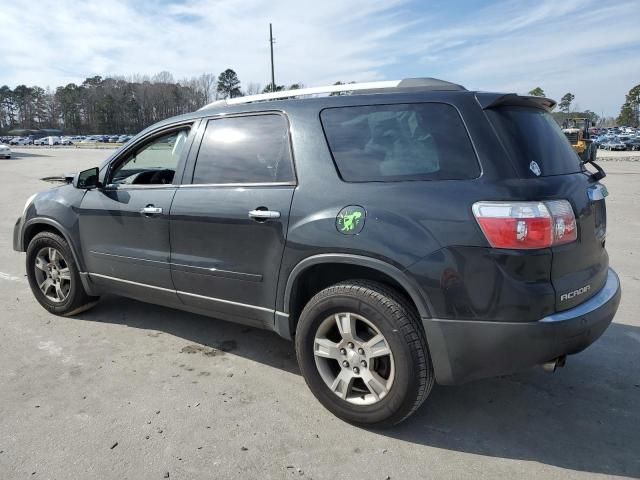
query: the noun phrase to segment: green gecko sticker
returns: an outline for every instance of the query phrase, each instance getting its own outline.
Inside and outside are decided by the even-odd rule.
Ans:
[[[359,206],[347,206],[341,210],[336,218],[336,227],[339,232],[346,235],[354,235],[361,232],[365,223],[365,210]]]

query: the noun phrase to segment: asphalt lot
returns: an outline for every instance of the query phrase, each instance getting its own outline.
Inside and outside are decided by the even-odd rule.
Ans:
[[[111,153],[105,150],[54,149],[14,149],[14,159],[0,161],[0,461],[0,478],[109,479],[175,478],[179,479],[230,478],[398,479],[421,478],[576,478],[606,476],[640,477],[640,205],[640,162],[616,161],[602,163],[608,174],[608,252],[623,284],[623,299],[614,323],[597,343],[581,354],[569,358],[565,368],[550,376],[538,368],[520,374],[453,387],[436,387],[419,412],[395,429],[380,431],[355,428],[331,416],[311,395],[298,371],[292,344],[270,333],[121,298],[105,297],[94,309],[69,319],[50,315],[34,301],[24,275],[24,255],[11,251],[13,225],[29,195],[52,186],[38,179],[91,167]]]

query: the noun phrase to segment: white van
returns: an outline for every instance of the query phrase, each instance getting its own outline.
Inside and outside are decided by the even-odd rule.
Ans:
[[[52,146],[61,144],[61,140],[60,137],[56,136],[50,136],[46,137],[43,137],[34,141],[34,145],[47,145]]]

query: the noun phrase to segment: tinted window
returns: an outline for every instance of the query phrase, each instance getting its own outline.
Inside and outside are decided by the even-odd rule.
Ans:
[[[110,183],[117,184],[171,184],[173,179],[178,162],[185,146],[190,128],[186,127],[161,136],[157,137],[136,150],[113,170]]]
[[[431,103],[427,104],[406,104],[346,107],[325,109],[321,114],[321,119],[328,143],[341,176],[346,182],[408,180],[467,179],[479,177],[480,171],[475,154],[458,112],[450,105]]]
[[[488,110],[488,115],[512,159],[523,176],[536,176],[530,169],[531,162],[535,161],[539,167],[541,176],[547,176],[572,173],[581,171],[581,165],[580,160],[551,114],[543,110],[524,107],[508,106]]]
[[[257,183],[292,182],[294,178],[289,143],[287,121],[282,115],[262,115],[216,119],[208,122],[195,167],[193,184]]]

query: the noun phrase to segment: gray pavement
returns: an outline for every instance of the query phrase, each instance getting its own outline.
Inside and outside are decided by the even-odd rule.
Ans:
[[[15,149],[14,159],[0,161],[0,478],[105,479],[170,479],[291,478],[411,479],[416,478],[577,478],[615,476],[640,478],[640,197],[640,162],[607,162],[609,233],[607,244],[612,266],[619,272],[623,285],[623,300],[616,319],[603,337],[585,352],[569,358],[565,368],[550,376],[538,368],[518,374],[454,387],[436,387],[421,409],[403,425],[386,431],[366,430],[348,425],[329,414],[311,395],[298,371],[293,346],[275,334],[117,297],[105,297],[94,309],[71,319],[50,315],[34,301],[24,276],[24,255],[11,251],[12,227],[29,194],[51,187],[39,178],[95,166],[110,151],[62,149]]]

